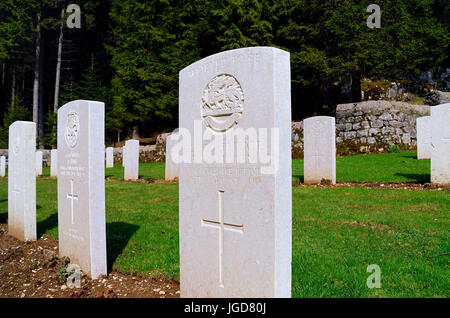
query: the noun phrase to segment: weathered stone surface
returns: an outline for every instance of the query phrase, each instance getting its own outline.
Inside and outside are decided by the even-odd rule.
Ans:
[[[443,185],[450,185],[450,111],[450,103],[439,105],[431,108],[431,142],[432,146],[431,149],[431,182]]]
[[[21,241],[35,241],[37,236],[36,231],[36,137],[36,124],[31,122],[15,121],[9,128],[9,147],[10,151],[8,161],[8,233]]]
[[[304,180],[305,184],[317,184],[324,180],[329,180],[332,184],[336,184],[336,169],[335,118],[333,117],[320,116],[304,119],[304,125],[305,142],[304,153]]]
[[[129,140],[125,142],[124,151],[124,180],[135,180],[139,179],[139,140]]]
[[[78,100],[66,104],[58,110],[58,217],[59,251],[61,257],[69,257],[72,264],[78,265],[85,274],[94,279],[107,273],[106,248],[105,193],[105,173],[104,126],[105,120],[104,103],[92,101]]]
[[[291,297],[291,199],[291,123],[290,70],[289,53],[270,47],[258,47],[233,50],[210,56],[189,66],[180,72],[180,133],[183,128],[193,136],[195,131],[201,136],[205,133],[213,137],[226,151],[214,161],[208,162],[210,157],[197,161],[183,162],[180,168],[180,267],[181,297]],[[255,129],[260,139],[248,144],[252,155],[256,145],[266,146],[264,137],[272,141],[270,130],[279,136],[279,146],[269,143],[272,155],[267,162],[262,162],[267,155],[253,163],[249,162],[251,156],[231,156],[226,164],[219,163],[227,158],[226,153],[237,144],[246,149],[245,143],[234,140],[228,143],[224,137],[235,134],[242,135],[244,129],[249,132]],[[191,144],[194,154],[200,145],[206,154],[212,141],[197,140]],[[223,112],[221,95],[226,92],[231,99]],[[261,135],[260,129],[266,129],[266,134]],[[189,150],[188,156],[193,159]]]
[[[50,175],[51,177],[55,177],[57,176],[58,166],[58,151],[57,149],[53,149],[52,151],[51,149],[51,160],[50,171]]]
[[[43,156],[43,155],[42,151],[36,151],[35,158],[36,176],[41,176],[42,174]]]

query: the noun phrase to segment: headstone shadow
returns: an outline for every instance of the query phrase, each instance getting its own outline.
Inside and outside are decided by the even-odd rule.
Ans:
[[[7,218],[8,214],[7,212],[5,213],[0,213],[0,224],[7,223]]]
[[[117,258],[122,252],[127,245],[129,241],[134,234],[139,229],[138,225],[127,223],[119,222],[106,223],[107,249],[107,258],[108,272],[110,272],[114,263]]]
[[[46,231],[50,229],[55,228],[58,226],[58,213],[55,213],[51,215],[46,219],[37,223],[37,234],[38,238],[42,236]]]
[[[417,154],[408,154],[404,153],[406,154],[401,154],[401,157],[406,158],[418,159],[417,158]]]
[[[395,173],[396,176],[399,176],[407,178],[411,180],[407,182],[412,182],[422,184],[429,183],[430,181],[430,175],[428,174],[419,174],[401,173]]]

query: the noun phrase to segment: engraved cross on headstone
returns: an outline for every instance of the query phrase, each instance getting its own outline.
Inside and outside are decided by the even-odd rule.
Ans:
[[[217,221],[203,219],[201,222],[202,226],[212,227],[219,230],[219,285],[222,289],[224,287],[223,276],[223,262],[224,240],[224,231],[226,230],[234,232],[243,233],[243,225],[238,225],[224,222],[224,201],[223,199],[224,191],[218,191],[219,201],[219,220]]]
[[[78,195],[75,195],[74,193],[73,186],[74,182],[75,181],[71,180],[71,193],[67,194],[67,199],[70,199],[71,201],[71,221],[73,225],[74,223],[74,219],[73,215],[74,209],[74,200],[77,200],[78,202]]]

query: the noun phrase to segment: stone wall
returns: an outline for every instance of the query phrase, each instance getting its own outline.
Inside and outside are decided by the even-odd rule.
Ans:
[[[401,102],[387,101],[365,101],[367,102],[344,104],[338,105],[336,111],[336,139],[338,155],[344,155],[373,152],[383,152],[388,151],[389,147],[395,145],[412,149],[416,148],[416,118],[430,115],[430,106],[416,105]],[[170,133],[159,134],[154,145],[140,146],[140,162],[165,162],[165,139]],[[292,152],[294,158],[303,158],[303,122],[292,122]],[[122,147],[114,148],[114,161],[117,165],[122,163]],[[44,165],[48,165],[50,161],[50,150],[43,150]],[[0,150],[0,155],[7,155],[8,150]]]
[[[158,162],[165,162],[165,153],[166,137],[171,133],[164,133],[157,136],[155,145],[140,146],[139,149],[140,154],[139,155],[139,162],[143,163]],[[122,164],[122,147],[116,147],[113,152],[114,156],[114,164]]]
[[[338,105],[336,111],[336,135],[337,151],[338,155],[343,155],[372,152],[383,152],[388,150],[390,146],[396,145],[405,148],[412,149],[416,147],[416,118],[430,115],[430,106],[418,105],[413,105],[401,102],[379,101],[367,101],[367,102],[344,104]],[[301,158],[303,155],[303,122],[296,122],[292,124],[292,149],[294,158]]]

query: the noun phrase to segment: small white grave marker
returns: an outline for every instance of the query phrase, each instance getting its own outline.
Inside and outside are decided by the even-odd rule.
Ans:
[[[9,128],[8,188],[8,230],[11,235],[22,241],[35,241],[37,236],[36,229],[36,149],[36,124],[31,122],[16,121]]]

